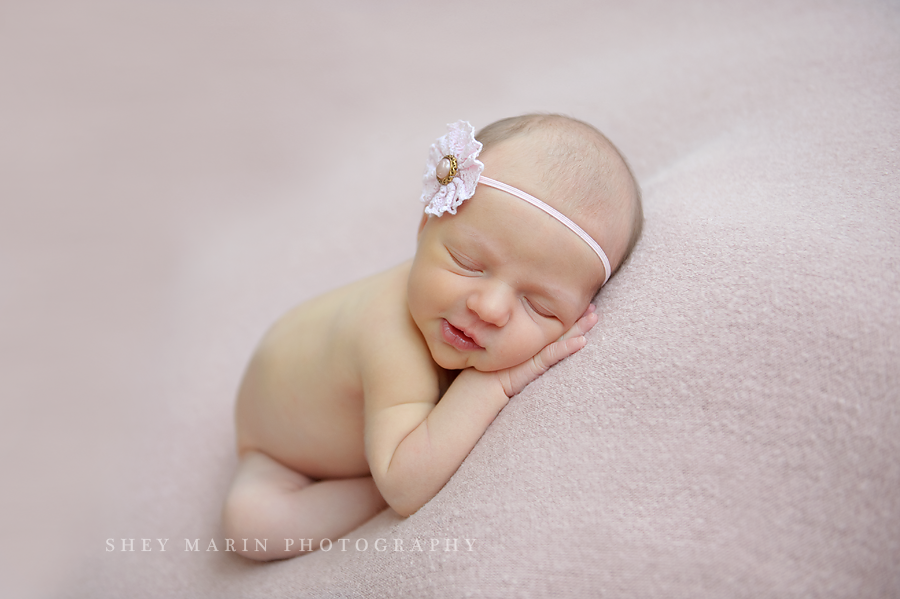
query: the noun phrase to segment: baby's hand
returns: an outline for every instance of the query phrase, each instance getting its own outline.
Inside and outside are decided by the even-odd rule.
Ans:
[[[594,312],[595,306],[591,303],[586,311],[572,327],[558,340],[545,347],[535,356],[519,365],[497,372],[499,379],[507,397],[512,397],[520,392],[530,383],[546,372],[553,365],[583,348],[586,344],[585,334],[598,322],[598,317]]]

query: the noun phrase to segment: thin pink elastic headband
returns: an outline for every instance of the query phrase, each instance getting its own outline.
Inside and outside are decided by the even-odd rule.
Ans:
[[[597,255],[603,264],[605,275],[604,284],[608,281],[611,275],[610,263],[605,253],[595,240],[575,223],[557,210],[535,197],[507,184],[480,175],[479,182],[519,198],[540,209],[560,222],[581,238]]]

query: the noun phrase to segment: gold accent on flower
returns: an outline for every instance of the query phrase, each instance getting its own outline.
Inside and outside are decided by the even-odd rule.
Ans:
[[[448,154],[443,157],[436,170],[436,177],[441,185],[446,185],[450,183],[458,173],[458,163],[456,158],[453,154]],[[440,176],[442,170],[446,170],[447,174],[444,176]],[[449,169],[447,169],[444,160],[449,161]]]

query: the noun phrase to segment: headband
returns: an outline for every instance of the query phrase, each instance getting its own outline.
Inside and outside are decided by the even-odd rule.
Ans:
[[[423,181],[422,201],[427,204],[424,212],[440,217],[445,211],[455,215],[457,208],[474,194],[476,186],[480,183],[512,195],[540,209],[564,225],[581,238],[596,254],[602,263],[605,277],[601,286],[607,282],[611,275],[610,263],[605,253],[597,242],[573,221],[541,200],[505,183],[481,175],[485,165],[476,158],[484,146],[475,139],[473,126],[464,120],[448,125],[449,132],[440,138],[432,145]]]

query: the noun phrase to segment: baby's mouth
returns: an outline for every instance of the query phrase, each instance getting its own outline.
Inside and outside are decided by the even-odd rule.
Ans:
[[[443,319],[441,328],[444,341],[460,350],[467,350],[484,349],[479,345],[469,336],[465,332],[449,323],[446,319]]]

